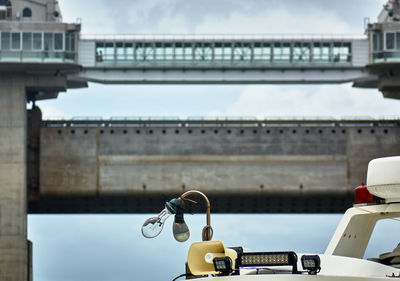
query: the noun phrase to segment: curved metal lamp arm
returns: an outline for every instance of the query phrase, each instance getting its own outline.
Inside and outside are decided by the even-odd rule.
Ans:
[[[181,195],[179,199],[179,200],[183,200],[185,198],[190,195],[197,194],[199,195],[205,200],[206,204],[206,226],[203,228],[202,233],[202,240],[204,241],[208,241],[212,240],[213,230],[211,226],[211,215],[210,204],[209,200],[205,194],[199,191],[195,190],[189,190]]]

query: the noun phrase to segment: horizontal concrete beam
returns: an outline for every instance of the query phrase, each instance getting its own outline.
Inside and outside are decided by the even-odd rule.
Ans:
[[[30,203],[30,212],[141,212],[140,207],[147,211],[157,212],[160,207],[156,199],[177,195],[189,189],[200,189],[221,203],[231,197],[237,206],[249,206],[236,209],[231,206],[218,205],[219,212],[255,212],[253,205],[244,202],[261,201],[258,212],[286,211],[268,201],[274,198],[281,201],[280,206],[289,206],[288,212],[341,212],[347,207],[336,201],[351,202],[353,188],[365,180],[366,169],[369,160],[378,157],[400,154],[400,122],[383,120],[363,121],[354,120],[325,122],[317,121],[287,121],[278,126],[273,123],[247,120],[240,125],[238,121],[207,121],[201,127],[201,121],[130,121],[80,121],[71,122],[43,122],[40,134],[40,179],[39,196]],[[326,194],[333,199],[326,199],[327,207],[322,208],[316,199]],[[287,202],[299,195],[302,204],[290,207]]]
[[[190,68],[186,69],[180,68],[149,69],[145,68],[83,68],[79,74],[69,76],[70,80],[111,84],[286,84],[308,84],[341,83],[350,82],[365,78],[369,75],[360,67],[328,67],[324,68],[318,67],[294,67],[259,68],[261,69],[239,67],[235,68],[231,67],[217,69],[215,68],[202,68],[196,69]]]

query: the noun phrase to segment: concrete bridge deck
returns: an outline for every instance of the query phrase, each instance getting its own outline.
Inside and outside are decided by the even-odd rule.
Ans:
[[[353,199],[353,188],[364,182],[368,160],[378,157],[400,154],[400,120],[388,120],[146,120],[89,120],[43,121],[40,128],[39,170],[37,176],[27,182],[37,181],[37,188],[30,191],[29,213],[50,213],[157,212],[162,201],[189,189],[199,189],[209,194],[215,212],[341,212],[350,205]]]

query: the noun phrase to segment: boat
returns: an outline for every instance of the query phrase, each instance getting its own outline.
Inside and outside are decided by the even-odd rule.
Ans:
[[[258,252],[248,251],[241,247],[228,247],[218,240],[212,240],[212,229],[210,223],[210,208],[208,199],[204,194],[198,191],[188,191],[179,197],[167,202],[164,210],[156,217],[150,218],[143,224],[142,232],[145,237],[150,238],[157,236],[161,231],[166,220],[170,215],[175,214],[175,220],[173,230],[176,240],[183,242],[189,237],[189,231],[183,219],[184,209],[183,205],[190,195],[196,193],[201,195],[206,203],[207,222],[203,230],[203,241],[193,243],[189,248],[186,267],[186,273],[175,278],[184,277],[201,281],[239,281],[286,280],[300,281],[361,280],[365,281],[376,280],[386,280],[400,277],[400,243],[395,245],[392,252],[383,253],[374,259],[362,259],[377,221],[384,219],[394,219],[400,217],[400,156],[395,156],[375,159],[369,162],[367,173],[367,183],[355,189],[355,204],[345,212],[324,253],[297,253],[293,251],[269,252]]]

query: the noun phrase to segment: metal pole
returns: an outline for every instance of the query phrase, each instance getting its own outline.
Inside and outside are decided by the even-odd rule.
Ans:
[[[199,195],[205,200],[206,204],[206,225],[203,229],[202,234],[202,240],[204,241],[208,241],[212,240],[213,230],[211,226],[211,215],[210,204],[209,200],[205,194],[199,191],[195,190],[189,190],[181,195],[179,199],[179,200],[183,200],[185,198],[190,195],[197,194]]]

